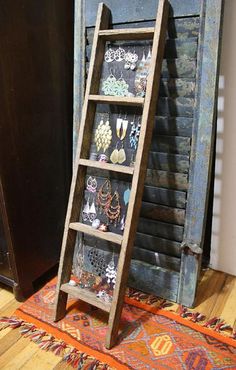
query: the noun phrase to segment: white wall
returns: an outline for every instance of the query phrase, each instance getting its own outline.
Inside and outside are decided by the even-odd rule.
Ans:
[[[212,268],[232,274],[236,276],[236,0],[225,0],[225,10],[223,28],[223,35],[219,88],[218,113],[216,155],[215,184],[214,196],[213,223],[211,253],[211,259],[210,263]]]

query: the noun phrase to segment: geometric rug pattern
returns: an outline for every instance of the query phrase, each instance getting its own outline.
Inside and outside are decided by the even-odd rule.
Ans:
[[[54,279],[42,289],[31,297],[16,311],[16,315],[27,322],[32,324],[75,348],[92,356],[99,361],[108,364],[106,368],[125,369],[139,369],[146,370],[157,369],[161,370],[173,369],[177,370],[184,369],[191,370],[226,369],[236,369],[236,352],[235,343],[228,338],[217,336],[206,328],[200,333],[197,324],[185,325],[177,315],[163,310],[158,310],[154,313],[147,307],[139,307],[138,301],[127,299],[123,309],[118,344],[109,351],[104,346],[107,327],[107,314],[99,309],[80,301],[69,298],[66,317],[58,322],[53,322],[52,316],[55,294],[56,280]]]

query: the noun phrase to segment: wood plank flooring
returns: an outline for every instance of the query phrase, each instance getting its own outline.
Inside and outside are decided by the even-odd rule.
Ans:
[[[33,343],[28,339],[21,336],[18,329],[13,330],[6,329],[0,332],[0,370],[14,370],[23,369],[46,370],[73,369],[69,366],[59,364],[62,359],[53,354],[40,350],[37,345]],[[232,326],[236,318],[235,308],[236,306],[236,277],[231,276],[224,273],[209,269],[202,272],[198,290],[195,310],[204,314],[209,318],[215,316],[219,316]],[[16,301],[10,289],[0,284],[0,316],[10,316],[21,303]]]

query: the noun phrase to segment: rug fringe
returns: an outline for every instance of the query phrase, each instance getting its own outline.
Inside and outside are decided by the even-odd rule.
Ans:
[[[46,331],[39,329],[34,325],[26,322],[13,316],[14,317],[4,317],[0,318],[0,330],[3,330],[9,327],[13,329],[20,328],[19,330],[21,335],[28,338],[32,341],[39,346],[40,349],[51,352],[58,356],[62,357],[62,361],[73,367],[79,370],[106,370],[113,369],[107,364],[103,363],[91,356],[85,353],[81,352],[67,344],[62,340],[58,340],[53,336],[46,333]]]

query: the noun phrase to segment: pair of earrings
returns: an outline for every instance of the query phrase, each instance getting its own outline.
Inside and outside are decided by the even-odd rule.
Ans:
[[[124,60],[125,56],[125,50],[123,48],[119,47],[118,49],[114,50],[109,46],[109,47],[105,54],[105,61],[108,63],[110,63],[114,61],[120,62]]]
[[[100,213],[104,213],[107,217],[108,221],[115,224],[115,226],[117,226],[117,222],[119,222],[120,218],[120,214],[121,208],[119,198],[119,194],[116,190],[112,196],[111,192],[112,193],[111,183],[109,179],[106,179],[104,183],[101,186],[97,194],[97,204],[99,207]]]
[[[152,54],[151,53],[151,49],[149,48],[148,54],[146,58],[144,51],[143,53],[143,57],[138,66],[135,78],[135,86],[136,96],[146,97],[145,96],[146,91],[147,77],[148,77]]]
[[[122,164],[126,159],[126,155],[125,151],[123,147],[123,140],[125,139],[127,131],[128,125],[128,121],[125,116],[125,118],[118,117],[116,123],[116,132],[117,136],[120,141],[120,149],[118,149],[119,143],[119,141],[117,141],[116,147],[111,154],[110,159],[113,164]]]
[[[103,118],[102,118],[99,123],[97,129],[96,127],[95,135],[95,139],[94,139],[96,146],[97,151],[98,153],[100,149],[102,149],[104,153],[109,147],[111,143],[112,139],[112,132],[111,127],[109,122],[109,118],[104,122]]]
[[[90,206],[90,196],[89,196],[84,206],[82,213],[82,217],[83,221],[88,221],[92,223],[96,218],[97,214],[95,205],[94,198],[91,204]]]
[[[134,115],[134,119],[131,123],[131,129],[129,137],[130,144],[131,148],[137,149],[137,147],[139,139],[141,126],[140,119],[138,121],[136,125],[135,122],[135,117]]]
[[[133,96],[133,94],[128,91],[129,87],[129,85],[124,79],[121,74],[120,78],[118,80],[112,73],[112,71],[109,76],[103,81],[102,86],[102,93],[103,91],[104,95],[115,96],[124,96],[122,97],[129,96]]]

